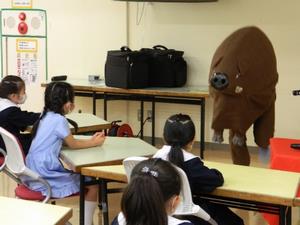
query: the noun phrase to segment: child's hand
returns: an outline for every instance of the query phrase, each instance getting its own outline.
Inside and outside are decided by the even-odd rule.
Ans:
[[[105,140],[105,136],[104,132],[97,132],[92,136],[91,140],[96,144],[94,145],[101,145],[103,144]]]

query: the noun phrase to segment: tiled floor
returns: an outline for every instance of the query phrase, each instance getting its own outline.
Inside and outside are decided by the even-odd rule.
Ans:
[[[235,210],[244,220],[246,225],[265,225],[267,224],[263,219],[260,214],[260,213],[244,211],[245,210]],[[229,151],[225,150],[205,150],[205,159],[207,160],[227,163],[231,163]],[[78,218],[79,216],[79,201],[78,197],[74,197],[68,199],[58,200],[56,204],[73,208],[73,216],[70,221],[73,225],[77,225],[79,220]],[[12,180],[2,173],[0,173],[0,195],[5,196],[14,197],[14,190],[15,184]],[[120,208],[119,206],[121,194],[111,194],[109,197],[110,220],[114,218],[115,215],[119,212]],[[267,167],[267,165],[259,161],[257,155],[254,150],[251,154],[251,158],[252,162],[251,166],[262,167]],[[293,209],[293,225],[300,225],[299,209]],[[98,224],[98,220],[102,221],[101,220],[101,216],[98,210],[96,214],[95,212],[94,224]],[[199,149],[194,149],[195,154],[199,154]]]

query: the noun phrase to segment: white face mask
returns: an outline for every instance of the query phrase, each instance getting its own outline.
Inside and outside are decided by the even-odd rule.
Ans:
[[[73,111],[74,107],[75,107],[73,103],[69,102],[67,104],[66,102],[65,109],[65,114],[69,114]]]
[[[20,97],[18,103],[19,104],[24,104],[27,98],[27,96],[25,93],[24,95],[20,95]]]

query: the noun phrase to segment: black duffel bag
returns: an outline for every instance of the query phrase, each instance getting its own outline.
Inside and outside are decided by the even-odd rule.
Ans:
[[[187,66],[186,62],[183,57],[184,52],[166,48],[165,46],[160,45],[156,45],[152,49],[146,48],[142,48],[141,51],[147,53],[149,57],[149,86],[156,87],[179,87],[183,86],[186,82],[187,76]]]
[[[105,66],[105,84],[110,87],[127,88],[143,88],[148,86],[148,71],[149,73],[147,57],[148,59],[148,55],[143,52],[139,51],[132,51],[127,47],[121,47],[121,50],[116,50],[108,51]]]

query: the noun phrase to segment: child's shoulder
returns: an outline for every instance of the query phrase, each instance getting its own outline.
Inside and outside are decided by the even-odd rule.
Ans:
[[[51,112],[47,112],[47,113],[44,118],[46,119],[44,120],[47,120],[53,123],[58,123],[67,121],[67,119],[65,118],[66,117],[58,113]]]
[[[4,98],[0,98],[0,111],[3,111],[7,109],[11,109],[16,110],[14,109],[19,109],[19,107],[14,103],[8,99]]]

